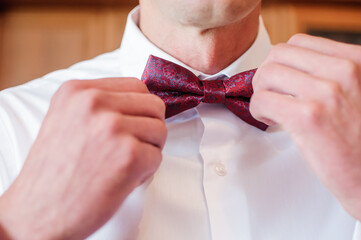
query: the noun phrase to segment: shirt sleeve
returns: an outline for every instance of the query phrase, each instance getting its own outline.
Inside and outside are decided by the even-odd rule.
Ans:
[[[1,98],[0,101],[0,196],[3,194],[10,185],[12,181],[11,176],[12,176],[15,169],[15,156],[14,156],[12,147],[11,143],[11,139],[7,130],[5,124],[3,120],[3,114],[1,111],[3,110],[1,106]]]
[[[352,240],[361,240],[361,223],[358,221],[357,221],[354,233]]]

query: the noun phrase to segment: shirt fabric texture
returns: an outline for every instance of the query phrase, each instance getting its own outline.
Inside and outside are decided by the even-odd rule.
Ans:
[[[168,137],[163,153],[163,160],[159,169],[151,179],[133,191],[108,223],[87,239],[188,240],[213,239],[219,240],[361,240],[359,223],[346,212],[331,193],[326,189],[312,172],[296,146],[288,134],[279,127],[270,127],[264,132],[243,122],[221,104],[209,104],[201,103],[198,107],[188,110],[166,120],[168,131]],[[261,18],[258,36],[250,49],[227,68],[212,76],[207,75],[193,69],[159,49],[142,34],[138,26],[139,16],[138,6],[129,15],[121,47],[114,51],[77,64],[67,69],[57,71],[23,85],[5,90],[0,93],[0,195],[8,188],[20,172],[29,150],[37,135],[43,119],[48,109],[51,97],[61,84],[72,79],[94,79],[108,77],[133,77],[140,78],[150,54],[172,61],[188,69],[202,79],[212,79],[224,75],[229,77],[240,72],[256,68],[260,65],[272,48]]]

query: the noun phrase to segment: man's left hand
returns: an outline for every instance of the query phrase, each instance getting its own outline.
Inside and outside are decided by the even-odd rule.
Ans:
[[[254,94],[251,100],[251,113],[257,119],[270,125],[279,124],[290,134],[304,155],[305,159],[322,182],[338,199],[347,211],[356,219],[361,220],[361,46],[346,44],[302,34],[298,34],[293,37],[285,44],[276,45],[257,72],[253,80]]]

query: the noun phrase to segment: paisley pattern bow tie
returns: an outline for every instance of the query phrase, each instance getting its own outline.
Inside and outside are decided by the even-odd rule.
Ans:
[[[249,101],[253,93],[252,84],[252,79],[256,71],[256,69],[240,73],[224,80],[201,80],[190,71],[174,63],[151,55],[149,58],[142,77],[142,81],[146,84],[150,92],[160,97],[166,103],[166,119],[184,111],[195,107],[202,102],[207,103],[218,104],[222,103],[232,112],[244,121],[262,130],[266,130],[268,126],[263,123],[258,121],[252,117],[249,111]]]

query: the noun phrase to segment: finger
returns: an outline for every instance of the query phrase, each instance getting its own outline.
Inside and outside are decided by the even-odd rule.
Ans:
[[[139,184],[141,184],[154,174],[155,172],[158,168],[161,162],[162,158],[162,154],[160,149],[159,148],[147,143],[140,142],[139,145],[140,143],[139,151],[137,151],[136,156],[137,159],[135,163],[136,163],[135,167],[139,170],[140,180]]]
[[[342,92],[341,88],[337,82],[324,80],[287,66],[280,64],[271,62],[266,64],[259,68],[253,82],[254,91],[268,90],[287,95],[290,95],[294,97],[305,99],[323,100],[326,98],[332,100],[331,98]]]
[[[138,158],[140,161],[138,160],[137,162],[141,163],[144,168],[146,169],[143,173],[143,180],[141,181],[144,181],[152,175],[157,170],[162,159],[162,153],[160,149],[156,147],[151,144],[144,143],[140,143],[141,145],[141,151],[139,151]]]
[[[287,43],[291,45],[309,49],[325,54],[336,57],[341,58],[348,58],[356,62],[361,65],[361,46],[357,45],[343,43],[332,40],[319,37],[312,36],[304,34],[297,34],[290,38],[289,42]]]
[[[151,144],[160,148],[163,149],[166,140],[167,132],[166,126],[164,122],[158,119],[144,117],[124,116],[123,115],[122,120],[124,124],[122,129],[121,127],[121,131],[125,131],[132,134],[137,137],[140,141]]]
[[[269,125],[269,124],[273,125],[275,123],[285,126],[285,128],[292,129],[294,124],[297,122],[299,117],[298,110],[301,104],[298,100],[288,95],[281,94],[266,90],[262,90],[254,93],[251,99],[250,104],[250,112],[254,118]]]
[[[274,62],[280,63],[299,70],[310,74],[317,77],[337,81],[341,80],[346,83],[354,80],[354,79],[358,74],[358,66],[349,60],[326,55],[309,49],[303,48],[297,46],[293,46],[288,44],[280,44],[273,48],[270,54],[265,63]]]
[[[163,149],[166,140],[167,132],[166,126],[164,122],[158,119],[152,118],[135,116],[123,115],[112,113],[104,113],[101,120],[101,124],[106,124],[106,126],[102,126],[104,129],[104,131],[108,131],[112,134],[117,133],[131,135],[139,139],[139,141],[153,145],[161,149]]]
[[[159,97],[152,94],[136,93],[119,93],[99,91],[97,96],[99,103],[99,107],[102,108],[104,107],[116,111],[125,115],[130,115],[147,117],[156,118],[165,121],[165,105],[163,101]]]
[[[159,166],[162,159],[161,149],[151,144],[142,142],[138,139],[131,135],[125,135],[127,134],[119,136],[119,153],[121,157],[117,158],[120,161],[125,158],[130,157],[131,161],[126,172],[128,176],[127,185],[130,182],[135,182],[137,186],[142,183],[154,173]],[[119,177],[124,176],[124,170],[121,166]]]
[[[89,89],[93,88],[106,91],[121,92],[130,92],[149,93],[148,89],[144,83],[138,79],[134,78],[102,78],[104,79],[84,80],[71,80],[66,82],[61,86],[60,90],[72,93],[72,92],[81,90],[85,89]]]

